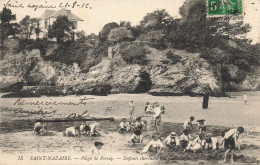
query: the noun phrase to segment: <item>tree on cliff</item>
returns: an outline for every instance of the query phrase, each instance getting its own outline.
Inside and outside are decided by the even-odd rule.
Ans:
[[[3,9],[4,10],[0,12],[0,38],[2,46],[3,46],[3,43],[6,38],[8,38],[9,35],[15,35],[14,24],[10,22],[16,20],[16,15],[14,14],[12,14],[11,10],[6,8],[5,6]]]
[[[115,28],[111,30],[110,31],[110,32],[108,36],[108,40],[114,42],[118,42],[127,41],[133,39],[133,36],[131,30],[128,30],[127,27],[117,27],[119,28]]]
[[[148,13],[143,19],[140,23],[140,27],[142,30],[143,31],[158,30],[170,27],[171,25],[174,21],[173,17],[170,16],[168,12],[164,9],[162,10],[157,10],[151,13]]]
[[[35,18],[29,18],[31,17],[27,15],[19,22],[21,33],[22,38],[30,39],[31,35],[35,32],[37,34],[39,34],[40,30],[38,24],[39,26],[39,19]]]
[[[170,42],[174,43],[177,48],[187,48],[191,50],[196,50],[205,48],[211,48],[218,47],[229,39],[236,39],[240,37],[238,36],[244,35],[252,29],[248,24],[244,24],[242,20],[234,16],[207,18],[206,0],[186,0],[183,6],[179,10],[180,15],[181,13],[182,18],[177,28],[175,27],[171,30],[170,37]],[[228,20],[232,18],[232,21]]]
[[[49,27],[48,36],[50,38],[56,38],[58,43],[60,43],[66,40],[70,40],[73,39],[73,35],[74,35],[73,31],[74,27],[73,22],[69,20],[67,16],[59,16],[55,22],[53,22],[53,25]]]
[[[99,39],[103,42],[105,42],[108,38],[108,34],[109,36],[110,30],[111,30],[120,26],[116,23],[114,22],[111,23],[109,23],[105,25],[99,33]]]

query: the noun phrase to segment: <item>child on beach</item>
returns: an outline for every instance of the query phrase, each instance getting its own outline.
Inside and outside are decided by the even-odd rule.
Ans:
[[[180,140],[180,144],[182,148],[186,148],[191,140],[192,139],[191,135],[190,135],[188,130],[186,128],[184,131],[183,129],[183,134],[181,136],[179,140]]]
[[[103,144],[104,146],[104,143],[97,141],[98,142],[94,142],[94,148],[93,146],[90,150],[91,152],[91,157],[94,158],[95,157],[99,157],[101,154],[102,149],[101,151]]]
[[[231,129],[223,134],[223,138],[221,144],[225,143],[224,144],[224,148],[227,149],[224,156],[224,162],[226,162],[226,159],[229,152],[231,152],[231,163],[234,163],[233,159],[234,151],[236,147],[236,145],[238,146],[238,150],[240,150],[240,135],[244,132],[244,128],[242,127],[238,127],[237,129],[235,128],[236,129]]]
[[[46,135],[47,133],[46,129],[46,125],[45,124],[40,122],[36,122],[34,126],[34,134],[39,135]]]
[[[183,128],[186,129],[191,133],[191,131],[193,128],[192,121],[193,123],[194,117],[192,116],[191,115],[190,119],[189,119],[185,122],[184,123]]]
[[[169,149],[175,148],[179,146],[180,144],[179,138],[177,136],[176,132],[171,132],[171,134],[167,136],[167,137],[164,141],[164,142]]]
[[[159,104],[154,103],[153,107],[155,107],[153,109],[154,113],[153,118],[155,122],[155,126],[157,134],[159,133],[159,131],[161,120],[161,113],[162,115],[161,106],[160,108]]]
[[[194,141],[190,141],[188,145],[184,151],[184,152],[188,150],[190,150],[194,152],[196,152],[200,150],[205,148],[205,146],[206,142],[204,138],[205,138],[203,134],[199,134],[199,135]]]
[[[134,101],[130,101],[129,104],[129,109],[130,121],[134,120],[133,119],[133,115],[135,107],[134,105]]]
[[[134,128],[135,130],[139,130],[142,131],[145,127],[145,123],[143,122],[141,117],[137,117],[136,120]]]
[[[206,144],[205,145],[205,149],[209,149],[214,150],[220,149],[221,139],[217,137],[207,137],[205,138]]]
[[[247,101],[248,97],[246,93],[244,96],[243,94],[244,103],[247,104]]]
[[[141,131],[140,130],[136,130],[135,129],[134,134],[133,136],[132,134],[131,141],[133,144],[134,146],[136,143],[140,143],[138,144],[142,145],[143,139],[142,134],[141,136]]]
[[[145,113],[147,114],[151,114],[152,112],[152,107],[149,102],[147,102],[145,108]]]
[[[128,123],[126,122],[126,118],[123,118],[118,127],[118,131],[117,132],[121,133],[126,131],[127,132],[131,131],[130,130],[130,127]]]
[[[196,121],[200,123],[198,123],[198,128],[197,128],[199,132],[199,134],[206,133],[206,127],[205,120],[203,119],[199,120]]]
[[[161,141],[158,137],[159,136],[153,135],[151,140],[144,148],[141,153],[145,153],[149,151],[152,152],[154,152],[158,153],[162,150],[163,146],[162,142]]]
[[[97,122],[93,123],[89,125],[90,129],[90,136],[99,136],[100,134],[97,130],[97,126],[101,124],[99,123],[95,123]]]

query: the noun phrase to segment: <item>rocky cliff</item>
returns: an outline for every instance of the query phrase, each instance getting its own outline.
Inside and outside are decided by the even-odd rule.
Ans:
[[[246,73],[241,77],[241,73],[237,67],[231,65],[226,68],[226,76],[230,77],[230,81],[223,82],[221,74],[216,67],[211,66],[207,61],[201,58],[198,53],[190,53],[180,50],[159,50],[146,46],[145,48],[148,61],[147,65],[142,66],[137,64],[133,65],[126,64],[119,54],[119,47],[115,46],[114,49],[115,53],[113,59],[104,58],[100,63],[92,67],[87,73],[82,73],[76,62],[72,65],[68,65],[57,62],[44,61],[40,55],[39,50],[26,51],[22,53],[15,54],[12,52],[6,54],[0,62],[0,85],[1,91],[10,91],[11,88],[17,90],[25,86],[34,86],[33,90],[49,88],[55,89],[64,94],[73,93],[83,94],[108,93],[139,93],[148,92],[154,95],[197,95],[202,93],[203,91],[208,90],[213,94],[221,94],[223,87],[230,87],[237,90],[259,90],[260,74],[259,67],[253,69],[252,73]],[[179,59],[175,61],[170,60],[166,53],[170,51]],[[24,91],[32,88],[23,88]]]

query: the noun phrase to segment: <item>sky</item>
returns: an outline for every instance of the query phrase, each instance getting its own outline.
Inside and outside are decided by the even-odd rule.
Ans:
[[[68,3],[65,9],[72,10],[70,11],[85,21],[79,23],[78,27],[80,30],[84,30],[87,34],[93,33],[97,34],[102,28],[106,24],[111,22],[130,21],[132,26],[137,25],[147,13],[150,13],[157,9],[166,9],[169,13],[169,14],[175,18],[181,18],[179,13],[179,9],[183,4],[185,0],[0,0],[0,4],[1,10],[4,6],[4,4],[8,3],[14,5],[18,5],[22,4],[23,8],[19,7],[14,7],[10,8],[15,15],[16,13],[17,21],[19,21],[27,15],[31,17],[40,17],[46,9],[42,8],[38,8],[35,12],[35,8],[29,8],[28,5],[33,5],[56,6],[55,10],[59,10],[63,7]],[[245,23],[249,23],[252,27],[252,31],[248,33],[247,37],[253,39],[253,43],[260,42],[260,0],[244,0],[244,9],[245,15],[244,19]],[[87,8],[81,6],[88,4]],[[72,8],[74,2],[75,7]],[[60,7],[60,3],[63,5]]]

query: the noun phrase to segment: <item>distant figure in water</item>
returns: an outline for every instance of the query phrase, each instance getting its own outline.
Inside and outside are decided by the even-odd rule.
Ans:
[[[244,96],[243,94],[244,103],[247,104],[247,99],[248,101],[247,94],[245,94]]]
[[[204,93],[202,107],[203,109],[207,109],[208,107],[209,98],[209,94],[207,93],[208,92]]]

